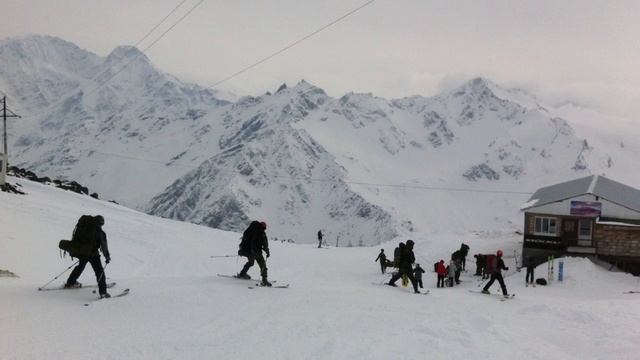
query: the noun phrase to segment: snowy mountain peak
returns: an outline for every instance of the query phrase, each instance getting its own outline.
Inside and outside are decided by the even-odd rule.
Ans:
[[[112,62],[127,61],[141,60],[147,63],[151,63],[147,56],[134,46],[118,46],[107,56],[106,61],[108,63]]]

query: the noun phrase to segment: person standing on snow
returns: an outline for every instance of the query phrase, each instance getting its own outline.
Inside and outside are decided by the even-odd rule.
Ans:
[[[381,270],[382,274],[385,274],[386,273],[387,261],[386,256],[384,252],[384,249],[381,249],[379,254],[378,257],[373,261],[380,261]]]
[[[529,256],[526,259],[526,277],[525,282],[526,280],[526,287],[530,284],[534,286],[534,275],[535,265],[533,257]]]
[[[491,294],[488,290],[496,279],[499,283],[503,294],[507,298],[508,294],[501,271],[502,270],[508,271],[509,269],[505,264],[502,258],[503,253],[501,249],[496,252],[496,259],[495,257],[496,264],[490,266],[492,269],[491,278],[489,282],[485,286],[481,292],[485,294]]]
[[[422,275],[425,271],[424,269],[420,267],[420,264],[416,264],[416,265],[413,271],[415,279],[418,284],[419,288],[423,288]]]
[[[448,268],[447,273],[448,277],[449,287],[453,287],[455,282],[455,276],[458,270],[456,262],[454,259],[451,259]]]
[[[445,278],[447,274],[447,272],[446,268],[444,264],[444,260],[441,259],[436,265],[437,279],[437,287],[440,288],[440,287],[444,288],[445,286]]]
[[[267,224],[264,222],[252,221],[247,229],[244,231],[238,255],[247,257],[248,261],[244,266],[240,273],[236,274],[238,278],[251,279],[247,272],[254,264],[257,261],[261,271],[262,282],[261,283],[262,286],[272,286],[267,277],[267,268],[265,259],[262,253],[264,251],[268,259],[270,256],[270,252],[268,246],[268,241],[266,233]]]
[[[418,289],[418,285],[414,276],[413,275],[413,270],[412,265],[415,261],[415,256],[413,252],[413,248],[414,244],[413,240],[408,240],[404,245],[399,253],[398,266],[399,271],[395,273],[387,284],[388,285],[396,287],[395,282],[399,279],[405,274],[411,282],[415,293],[420,293]]]
[[[318,230],[317,236],[318,238],[318,248],[321,248],[322,246],[323,234],[321,230]]]
[[[65,285],[65,288],[79,288],[83,285],[77,281],[84,270],[87,263],[90,263],[94,271],[98,284],[99,293],[101,298],[109,298],[110,294],[107,292],[106,283],[106,278],[100,257],[99,251],[100,249],[105,257],[105,263],[109,264],[111,259],[107,244],[107,240],[106,233],[101,229],[104,224],[104,219],[100,214],[92,218],[88,215],[87,218],[93,221],[92,232],[95,232],[95,239],[96,245],[91,255],[87,256],[78,257],[78,264],[71,273]]]

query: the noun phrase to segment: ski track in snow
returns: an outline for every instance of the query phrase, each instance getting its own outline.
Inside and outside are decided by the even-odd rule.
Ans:
[[[514,300],[502,302],[496,297],[468,293],[468,289],[478,290],[472,254],[491,252],[499,246],[509,255],[518,247],[519,236],[499,231],[461,234],[430,234],[428,238],[416,237],[416,258],[428,272],[422,277],[429,296],[414,296],[411,288],[371,285],[386,280],[391,275],[382,275],[375,260],[380,248],[332,248],[323,252],[312,246],[270,241],[269,278],[292,285],[287,290],[247,290],[247,282],[215,276],[239,272],[245,259],[236,257],[212,259],[208,256],[236,253],[239,234],[152,217],[119,206],[12,177],[10,182],[19,182],[30,195],[22,196],[0,193],[0,227],[4,236],[0,246],[0,268],[15,272],[20,278],[0,278],[0,334],[0,359],[318,359],[455,359],[477,357],[496,359],[636,359],[640,346],[640,304],[637,297],[622,292],[640,288],[638,280],[627,274],[608,272],[584,259],[565,259],[565,282],[532,288],[524,286],[524,272],[516,273],[512,257],[506,259],[511,270],[505,279],[509,292],[518,294]],[[111,291],[112,295],[131,287],[130,295],[82,306],[97,296],[88,290],[38,292],[38,288],[74,262],[58,257],[57,240],[68,237],[80,214],[103,214],[113,260],[106,270],[109,280],[118,282]],[[462,240],[472,246],[460,287],[436,289],[432,264],[457,249]],[[88,285],[96,281],[89,265],[79,280]],[[546,276],[546,264],[536,269],[536,277]],[[381,246],[391,254],[396,243],[386,243]],[[254,279],[259,278],[257,264],[249,272]],[[67,273],[48,286],[61,285]],[[490,291],[500,292],[497,282]]]

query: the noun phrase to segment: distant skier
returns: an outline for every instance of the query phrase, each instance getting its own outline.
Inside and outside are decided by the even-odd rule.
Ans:
[[[447,274],[447,272],[446,268],[444,264],[444,260],[440,260],[436,265],[437,279],[437,286],[438,288],[443,287],[444,289],[445,285],[445,278]]]
[[[402,246],[398,248],[402,249],[399,252],[399,258],[397,264],[399,270],[392,277],[387,285],[394,286],[398,286],[394,283],[404,275],[406,275],[411,282],[415,293],[420,293],[418,289],[418,285],[414,276],[413,275],[413,270],[412,265],[415,261],[415,256],[413,252],[413,248],[414,244],[413,240],[409,240]]]
[[[320,248],[322,247],[323,239],[323,234],[321,230],[318,230],[317,234],[318,242],[318,248]]]
[[[99,294],[101,298],[109,298],[110,294],[107,292],[106,283],[106,276],[100,258],[99,249],[105,257],[105,263],[109,264],[111,259],[107,244],[107,238],[105,232],[101,229],[104,224],[104,219],[101,215],[93,216],[83,216],[74,230],[74,237],[78,236],[82,236],[86,239],[86,243],[92,243],[91,255],[78,257],[78,264],[71,273],[65,285],[65,288],[79,288],[83,285],[77,281],[84,269],[87,263],[90,263],[94,271],[98,284]]]
[[[461,266],[461,270],[466,272],[466,258],[470,249],[470,247],[466,244],[462,243],[459,251],[460,253],[459,259],[460,261]]]
[[[529,255],[526,259],[526,286],[531,285],[535,286],[534,279],[534,275],[535,265],[534,258],[530,256]]]
[[[244,266],[240,273],[238,273],[236,277],[248,279],[252,278],[247,273],[249,269],[253,266],[255,261],[257,261],[261,271],[262,280],[261,285],[266,286],[272,286],[267,277],[267,269],[266,262],[262,253],[264,251],[268,259],[270,256],[270,252],[268,246],[268,241],[266,233],[267,224],[264,222],[252,221],[247,229],[244,231],[238,255],[247,257],[248,261]]]
[[[473,255],[476,260],[476,271],[474,275],[475,276],[482,276],[482,268],[483,268],[481,256],[483,256],[480,254],[477,254]]]
[[[398,268],[399,266],[400,258],[403,251],[404,251],[405,245],[403,242],[400,242],[398,246],[394,249],[393,262],[393,267]]]
[[[488,263],[487,268],[491,276],[490,280],[485,286],[481,293],[490,294],[489,289],[496,279],[499,281],[503,295],[507,298],[508,294],[501,271],[502,270],[508,271],[509,269],[505,264],[502,258],[503,253],[502,250],[497,250],[495,259],[494,257],[488,258]]]
[[[416,265],[413,271],[414,275],[415,278],[417,283],[420,288],[423,288],[422,275],[425,271],[424,269],[420,267],[420,264],[416,264]]]
[[[382,274],[385,274],[386,273],[387,261],[386,256],[384,252],[384,249],[381,249],[379,254],[377,258],[373,261],[379,261],[380,263],[381,270]]]
[[[449,287],[453,287],[455,283],[455,278],[457,271],[458,273],[458,268],[455,260],[451,259],[447,268],[447,272]]]

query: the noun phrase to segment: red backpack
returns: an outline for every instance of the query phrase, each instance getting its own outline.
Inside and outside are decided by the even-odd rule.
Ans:
[[[486,273],[489,274],[494,274],[498,272],[499,272],[498,265],[498,260],[496,255],[490,254],[491,255],[486,255]]]

